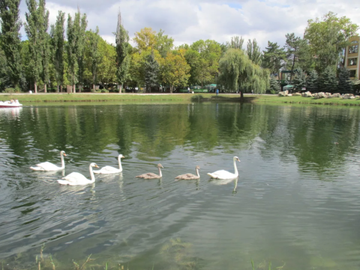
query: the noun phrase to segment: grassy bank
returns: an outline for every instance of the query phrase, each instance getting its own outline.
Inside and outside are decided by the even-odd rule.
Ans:
[[[295,96],[287,97],[280,97],[276,95],[262,95],[258,98],[254,99],[254,102],[260,104],[297,104],[320,105],[335,105],[356,106],[360,106],[360,99],[352,99],[330,98],[325,98],[317,99],[310,97]]]
[[[73,105],[78,104],[92,104],[96,103],[115,104],[166,104],[170,103],[177,104],[185,104],[195,102],[240,102],[240,98],[239,94],[221,94],[217,96],[211,93],[191,94],[170,94],[166,93],[162,94],[132,94],[102,93],[78,93],[74,94],[60,93],[52,93],[46,94],[42,93],[40,94],[0,94],[0,101],[3,101],[13,99],[17,99],[26,106],[31,105],[64,105],[69,104]],[[335,105],[358,106],[360,105],[360,99],[343,99],[339,98],[321,99],[307,98],[299,96],[285,97],[280,97],[276,95],[260,95],[244,94],[244,101],[259,104],[282,104],[327,105]]]

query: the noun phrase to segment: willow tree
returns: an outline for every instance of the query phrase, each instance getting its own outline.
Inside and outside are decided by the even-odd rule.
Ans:
[[[257,93],[264,93],[269,85],[269,71],[260,67],[252,62],[244,51],[237,49],[229,49],[220,60],[219,67],[220,65],[220,73],[219,82],[225,86],[225,88],[229,89],[234,91],[241,90],[241,95],[243,98],[243,91],[249,91],[253,90]]]

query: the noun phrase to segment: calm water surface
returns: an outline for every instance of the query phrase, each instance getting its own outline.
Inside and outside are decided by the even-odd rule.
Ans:
[[[103,269],[108,262],[108,269],[119,269],[119,264],[132,269],[252,269],[251,260],[255,269],[277,269],[360,269],[360,110],[355,108],[325,107],[301,107],[228,104],[194,104],[190,105],[133,105],[46,107],[25,107],[21,109],[0,109],[0,257],[4,269],[37,269],[36,258],[43,248],[43,270],[51,259],[58,269],[69,269],[74,267],[73,261],[81,263],[91,254],[89,269]],[[123,173],[110,176],[97,176],[95,184],[83,187],[59,186],[56,180],[76,170],[89,177],[89,162],[95,162],[101,167],[107,165],[116,166],[118,153],[124,154]],[[232,159],[235,154],[240,158],[238,179],[227,183],[210,180],[206,173],[221,169],[234,171]],[[30,171],[29,167],[43,161],[49,161],[60,165],[59,150],[66,150],[66,171],[50,173]],[[165,167],[162,180],[146,180],[135,178],[138,174],[157,171],[156,163],[160,163]],[[188,172],[195,173],[195,165],[200,165],[201,180],[174,181],[175,176]]]

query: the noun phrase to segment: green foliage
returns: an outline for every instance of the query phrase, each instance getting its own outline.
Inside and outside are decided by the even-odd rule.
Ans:
[[[160,54],[163,58],[166,57],[167,53],[171,51],[173,48],[173,42],[174,42],[173,38],[168,37],[168,35],[164,35],[164,31],[160,29],[160,30],[156,35],[156,40],[155,47],[154,47]]]
[[[65,69],[64,65],[65,47],[64,28],[65,20],[65,13],[59,10],[55,25],[52,25],[50,34],[51,38],[52,61],[54,65],[55,73],[55,77],[57,85],[57,92],[59,92],[59,87],[64,85],[64,77]]]
[[[40,79],[47,83],[49,80],[49,59],[50,55],[49,50],[49,38],[47,32],[49,16],[49,12],[45,8],[45,0],[40,0],[39,3],[35,0],[28,0],[26,1],[29,12],[25,14],[27,23],[25,25],[25,30],[27,34],[29,42],[29,48],[30,56],[29,69],[31,72],[31,76],[33,80],[35,93],[37,93],[37,89]]]
[[[306,75],[301,69],[297,69],[295,72],[295,76],[293,82],[295,92],[296,91],[301,91],[303,87],[304,89],[306,86]]]
[[[299,38],[301,37],[296,37],[294,33],[290,33],[292,34],[286,34],[286,42],[285,46],[286,52],[287,62],[287,70],[291,70],[290,77],[291,75],[290,81],[292,81],[292,79],[293,73],[295,69],[299,68],[303,70],[307,70],[311,71],[309,69],[312,64],[312,58],[311,56],[309,60],[309,54],[310,52],[306,40]]]
[[[353,85],[350,79],[349,75],[349,71],[345,68],[340,68],[339,72],[338,81],[339,79],[338,86],[338,92],[342,94],[349,93],[351,93],[353,89]]]
[[[243,48],[244,39],[242,37],[238,36],[233,36],[235,37],[231,37],[231,41],[226,43],[226,48],[228,49],[232,48],[234,49],[238,49],[242,50],[243,49],[242,46]]]
[[[253,64],[246,54],[242,50],[236,49],[228,49],[220,60],[220,70],[219,83],[225,86],[225,88],[231,90],[236,91],[240,89],[243,91],[248,91],[249,93],[252,89],[256,93],[264,93],[269,86],[269,77],[270,75],[268,70],[264,69],[257,65]]]
[[[121,15],[119,11],[118,17],[116,37],[116,62],[117,70],[116,72],[117,80],[120,86],[119,92],[121,92],[122,86],[129,78],[130,74],[129,72],[131,57],[130,55],[131,51],[131,46],[129,43],[129,38],[128,33],[123,26],[121,22]]]
[[[158,83],[159,63],[155,60],[153,52],[146,57],[145,66],[145,78],[146,88],[146,92],[151,92],[151,87],[157,86],[159,84]]]
[[[349,37],[354,36],[359,28],[358,24],[353,24],[346,16],[338,18],[335,13],[329,12],[323,17],[323,21],[316,18],[316,20],[308,20],[308,25],[305,31],[304,37],[309,42],[312,55],[316,55],[315,64],[315,69],[321,74],[329,66],[335,68],[340,59],[340,54],[344,48],[348,45],[348,41]]]
[[[83,82],[84,66],[84,55],[85,35],[87,24],[86,18],[86,14],[81,15],[79,10],[75,15],[74,21],[69,13],[68,17],[67,32],[67,39],[68,41],[66,46],[67,50],[68,61],[69,69],[68,67],[69,79],[72,86],[79,82],[81,83]],[[72,90],[75,91],[75,89]]]
[[[309,91],[313,93],[318,91],[319,85],[319,81],[318,72],[317,74],[316,70],[312,70],[309,74],[306,79],[306,89]]]
[[[321,75],[319,79],[319,90],[326,92],[334,93],[337,89],[338,88],[337,83],[338,85],[337,81],[336,74],[333,67],[329,66],[321,73]]]
[[[279,92],[281,88],[279,83],[278,80],[275,79],[275,77],[271,76],[270,79],[269,85],[270,84],[269,90],[271,94],[275,94]]]
[[[99,30],[97,26],[95,33],[91,30],[86,32],[86,41],[84,63],[85,63],[84,78],[84,82],[89,85],[91,84],[93,85],[92,90],[93,93],[95,90],[95,85],[97,84],[98,80],[98,67],[101,60],[101,55],[99,51],[99,47],[98,45],[101,39],[102,38],[98,35]]]
[[[178,50],[180,51],[170,52],[168,53],[166,58],[162,60],[160,67],[160,72],[162,80],[165,84],[170,85],[170,91],[172,94],[174,86],[175,87],[187,85],[190,74],[189,75],[190,67],[185,60],[183,49]]]
[[[2,71],[6,73],[5,85],[14,87],[18,87],[20,86],[25,87],[25,83],[22,72],[21,49],[20,33],[21,23],[19,17],[19,10],[20,0],[0,0],[0,13],[1,27],[0,44],[1,48],[4,53],[6,60],[6,69]]]
[[[254,38],[252,42],[249,38],[247,46],[247,51],[246,51],[249,58],[253,63],[257,65],[261,65],[262,59],[262,53],[260,48],[257,43],[256,38],[255,40]]]
[[[210,40],[202,41],[204,40],[200,40],[193,43],[186,51],[184,56],[187,62],[191,67],[190,74],[190,78],[189,83],[192,85],[200,84],[199,85],[203,86],[210,83],[215,83],[215,78],[218,74],[219,60],[221,56],[222,51],[220,45],[216,41]]]
[[[280,48],[280,47],[277,43],[273,43],[269,41],[268,42],[268,47],[264,48],[266,49],[263,53],[262,67],[267,68],[270,70],[271,74],[278,74],[280,70],[284,65],[286,57],[286,53],[284,49],[285,48]]]

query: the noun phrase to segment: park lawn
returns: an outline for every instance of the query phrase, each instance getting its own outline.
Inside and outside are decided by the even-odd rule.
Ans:
[[[176,93],[172,94],[167,93],[155,94],[139,94],[125,93],[121,94],[115,93],[74,93],[70,94],[66,93],[51,93],[25,94],[18,93],[14,94],[0,94],[0,101],[3,101],[13,99],[17,99],[24,105],[57,105],[61,104],[66,105],[71,105],[80,104],[84,105],[97,103],[116,104],[165,104],[170,103],[174,104],[183,103],[189,103],[201,101],[206,102],[240,102],[240,94],[220,94],[217,96],[213,93],[189,94],[180,94]],[[335,105],[360,106],[360,99],[352,99],[330,98],[315,99],[310,97],[293,96],[289,97],[280,97],[277,95],[269,95],[245,94],[243,102],[259,104],[286,104],[293,105],[297,104],[312,105]]]
[[[277,95],[260,95],[259,98],[254,99],[253,103],[264,104],[301,104],[324,105],[340,105],[355,106],[359,106],[360,104],[360,99],[353,99],[331,98],[325,98],[317,99],[310,97],[295,96],[287,97],[281,97]]]

